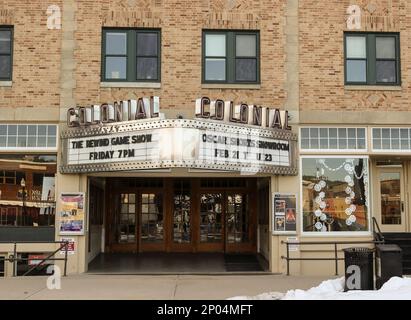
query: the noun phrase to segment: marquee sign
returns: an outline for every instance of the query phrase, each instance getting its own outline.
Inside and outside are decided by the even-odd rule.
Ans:
[[[153,99],[144,101],[131,114],[131,118],[140,113],[146,115],[137,120],[90,125],[96,118],[87,119],[87,111],[78,112],[73,109],[74,118],[68,120],[71,126],[78,126],[62,132],[63,163],[59,171],[66,173],[101,172],[172,168],[178,167],[230,171],[238,171],[246,173],[263,173],[293,175],[297,174],[295,150],[297,137],[289,128],[288,121],[281,117],[280,112],[270,110],[265,112],[265,117],[255,106],[237,108],[231,103],[224,103],[224,112],[221,102],[212,103],[204,98],[196,102],[198,119],[181,119],[167,120],[162,117]],[[213,117],[212,112],[228,114],[227,120],[223,116]],[[207,103],[221,106],[213,110],[213,105],[204,109]],[[83,114],[82,119],[78,118],[78,114]],[[125,114],[119,110],[118,114]]]

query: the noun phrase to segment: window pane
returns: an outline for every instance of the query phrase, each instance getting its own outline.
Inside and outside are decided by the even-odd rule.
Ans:
[[[142,80],[153,79],[157,79],[157,58],[138,58],[137,61],[137,79]]]
[[[8,139],[7,146],[10,147],[16,147],[17,139],[17,137],[15,136],[10,136],[10,135],[6,138]]]
[[[352,60],[347,60],[347,81],[350,82],[366,82],[366,61]]]
[[[365,59],[366,57],[366,37],[352,36],[347,36],[346,38],[347,50],[347,57],[348,59],[353,58],[361,58]]]
[[[50,136],[54,136],[56,135],[56,131],[57,127],[54,125],[49,125],[48,128],[48,135]]]
[[[126,67],[127,61],[125,57],[107,57],[106,60],[106,79],[126,79]]]
[[[226,70],[225,59],[206,59],[205,68],[206,68],[205,73],[205,79],[208,80],[213,80],[224,81],[226,78]]]
[[[31,136],[36,136],[37,132],[37,126],[35,125],[29,125],[28,128],[28,135]]]
[[[377,37],[376,40],[376,55],[377,59],[394,59],[396,58],[396,54],[395,37]]]
[[[27,142],[27,147],[36,147],[36,142],[37,138],[34,136],[29,136]]]
[[[25,136],[19,136],[18,139],[17,147],[26,147],[27,144],[27,140]]]
[[[226,36],[222,34],[207,34],[206,37],[206,56],[211,56],[222,57],[226,56]]]
[[[10,78],[11,76],[11,57],[9,56],[0,56],[0,78]]]
[[[137,55],[140,56],[156,56],[158,53],[158,42],[157,33],[137,33]]]
[[[4,53],[9,54],[11,51],[11,32],[9,31],[0,31],[0,53]]]
[[[25,125],[18,125],[18,135],[21,136],[26,136],[27,132],[27,126]]]
[[[47,139],[47,147],[56,147],[56,137],[54,136],[49,136]]]
[[[256,55],[256,35],[237,35],[236,38],[236,56],[239,57],[255,57]]]
[[[390,83],[395,83],[396,81],[396,62],[394,61],[377,61],[376,64],[376,76],[377,82]]]
[[[360,129],[362,128],[358,129],[357,130],[357,137],[360,138],[365,138],[365,129]]]
[[[302,128],[301,131],[301,137],[304,138],[309,138],[309,128]]]
[[[127,50],[126,51],[127,45],[127,34],[125,33],[106,33],[106,54],[109,55],[125,55]]]
[[[257,81],[257,61],[254,59],[236,59],[236,80],[239,81],[253,81],[253,82]]]
[[[46,136],[38,136],[37,141],[37,147],[46,147]]]
[[[38,128],[38,135],[43,136],[45,136],[47,133],[47,127],[44,125],[39,125]]]
[[[15,125],[9,125],[8,128],[8,135],[17,135],[17,126]]]

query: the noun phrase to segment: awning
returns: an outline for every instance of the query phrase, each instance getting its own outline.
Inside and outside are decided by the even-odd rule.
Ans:
[[[25,201],[24,206],[27,207],[44,208],[55,207],[55,203],[53,202],[39,202]],[[18,206],[23,207],[23,203],[22,201],[4,200],[0,200],[0,205],[11,206]]]

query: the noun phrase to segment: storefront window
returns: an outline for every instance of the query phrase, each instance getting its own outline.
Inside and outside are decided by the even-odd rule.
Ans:
[[[6,226],[30,226],[34,227],[54,225],[55,215],[55,183],[56,165],[57,159],[56,155],[47,155],[33,154],[29,155],[15,154],[2,154],[0,157],[0,228]]]
[[[302,158],[303,221],[303,230],[306,232],[329,232],[352,231],[368,231],[368,158],[334,158],[330,157],[316,158]]]

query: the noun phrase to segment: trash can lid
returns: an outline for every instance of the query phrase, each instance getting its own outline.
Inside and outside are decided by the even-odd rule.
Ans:
[[[377,250],[385,252],[401,252],[402,250],[398,245],[394,244],[378,244],[380,245],[376,245]]]

